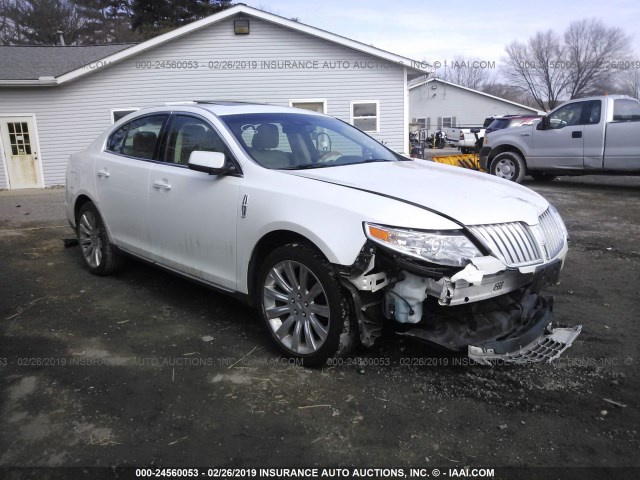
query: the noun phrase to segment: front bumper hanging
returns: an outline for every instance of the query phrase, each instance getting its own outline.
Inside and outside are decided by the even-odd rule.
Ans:
[[[502,296],[470,305],[451,307],[437,307],[425,316],[419,324],[398,333],[404,335],[415,337],[451,351],[467,354],[469,358],[480,364],[508,363],[513,364],[536,363],[546,363],[555,360],[569,347],[581,332],[581,325],[569,328],[552,328],[553,299],[536,293],[529,288],[524,288]]]
[[[582,325],[568,328],[552,328],[550,323],[545,329],[544,333],[529,344],[522,348],[512,352],[499,353],[493,348],[470,346],[468,348],[468,357],[477,363],[487,365],[499,363],[521,364],[532,363],[548,363],[558,358],[565,350],[571,346],[574,340],[581,334]]]

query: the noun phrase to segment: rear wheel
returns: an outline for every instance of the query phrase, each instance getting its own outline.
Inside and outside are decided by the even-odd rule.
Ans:
[[[264,261],[261,269],[258,294],[261,308],[261,314],[267,329],[279,348],[288,356],[301,359],[306,366],[316,366],[324,364],[327,359],[347,354],[354,344],[357,334],[357,325],[352,316],[347,293],[340,283],[337,272],[321,253],[309,246],[302,244],[289,244],[274,250]]]
[[[552,174],[541,172],[531,172],[530,174],[533,179],[539,182],[550,182],[554,180],[557,176]]]
[[[96,275],[105,276],[113,273],[120,269],[123,263],[123,259],[121,255],[111,243],[109,239],[108,234],[98,210],[92,202],[88,202],[80,207],[76,221],[76,231],[78,240],[84,260],[90,272]]]
[[[490,173],[498,177],[518,183],[520,183],[524,176],[526,168],[523,158],[518,154],[514,152],[504,152],[497,155],[493,160],[490,167]]]

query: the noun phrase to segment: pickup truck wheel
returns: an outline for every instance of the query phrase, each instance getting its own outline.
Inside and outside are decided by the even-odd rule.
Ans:
[[[547,173],[541,172],[531,172],[530,174],[532,178],[536,181],[541,182],[550,182],[554,180],[554,179],[558,176]]]
[[[466,147],[461,147],[461,153],[464,154],[469,154],[471,151],[471,149]]]
[[[258,294],[261,308],[261,314],[267,329],[279,348],[288,356],[300,359],[305,366],[319,366],[325,364],[328,359],[346,354],[355,343],[358,332],[357,324],[352,315],[347,293],[340,283],[337,272],[321,253],[308,245],[300,244],[289,244],[275,250],[267,256],[261,268]]]
[[[98,210],[92,202],[86,202],[80,209],[76,221],[76,231],[78,242],[82,252],[85,263],[92,274],[103,276],[109,275],[121,269],[124,261],[121,254],[117,250],[110,241],[108,234]]]
[[[521,183],[525,173],[526,168],[525,163],[521,156],[514,152],[504,152],[497,155],[490,164],[490,173],[498,177],[518,183]]]

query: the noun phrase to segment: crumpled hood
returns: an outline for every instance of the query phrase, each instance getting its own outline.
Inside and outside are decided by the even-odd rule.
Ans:
[[[328,182],[371,192],[413,203],[447,216],[465,225],[475,225],[522,221],[531,225],[538,224],[538,216],[546,210],[549,204],[542,196],[523,186],[482,173],[439,164],[423,160],[401,162],[383,162],[294,171],[286,171],[286,173],[305,178]]]

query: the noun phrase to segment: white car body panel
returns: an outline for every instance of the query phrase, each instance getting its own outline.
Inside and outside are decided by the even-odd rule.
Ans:
[[[305,237],[315,244],[333,264],[352,265],[366,241],[363,228],[364,221],[401,225],[409,228],[443,230],[460,229],[459,225],[430,211],[395,200],[365,192],[307,178],[302,178],[288,171],[267,170],[253,166],[262,170],[259,181],[252,181],[250,169],[246,173],[239,197],[240,201],[247,194],[247,217],[238,221],[238,289],[246,294],[247,267],[255,246],[261,238],[271,232],[282,230],[295,232]],[[368,164],[359,166],[364,170],[374,167],[378,164]],[[337,170],[348,167],[339,167],[332,170]]]
[[[528,188],[480,173],[420,160],[394,163],[374,163],[304,171],[268,170],[254,163],[236,143],[232,135],[216,116],[200,108],[181,106],[173,110],[200,115],[212,123],[236,156],[244,172],[244,178],[227,177],[218,179],[203,173],[150,162],[139,162],[134,175],[124,179],[123,188],[108,191],[115,197],[104,203],[105,182],[121,175],[119,169],[137,161],[102,151],[108,137],[125,119],[95,141],[87,150],[95,161],[94,170],[108,169],[110,177],[95,177],[95,188],[91,190],[89,178],[79,179],[88,188],[86,193],[105,213],[105,222],[115,245],[139,256],[228,289],[247,293],[247,266],[255,246],[264,235],[277,230],[287,230],[300,234],[314,243],[333,264],[348,265],[353,263],[366,240],[362,225],[366,221],[400,227],[428,230],[453,230],[462,226],[522,221],[530,225],[537,224],[539,215],[549,206],[546,200]],[[178,177],[178,173],[193,178],[203,187],[195,200],[185,199],[192,208],[169,204],[149,206],[149,198],[160,199],[176,191],[161,191],[153,186],[154,181]],[[235,250],[232,236],[217,234],[214,226],[202,227],[201,234],[184,237],[180,227],[198,225],[202,220],[198,205],[217,205],[235,202],[236,206],[215,217],[215,221],[232,227],[232,216],[238,219]],[[162,218],[168,207],[178,220],[178,225],[167,225]],[[240,219],[240,203],[244,195],[248,196],[247,219]],[[205,257],[207,248],[214,248],[216,261],[210,263]],[[73,200],[68,200],[68,219],[74,225]],[[122,216],[113,224],[110,213],[116,211]],[[137,225],[133,218],[148,218],[150,222]],[[144,110],[148,114],[167,110],[160,107]],[[267,106],[252,106],[272,112],[280,108]],[[225,187],[224,193],[214,190],[216,185]],[[162,237],[161,246],[150,241]],[[483,198],[482,206],[475,207],[478,198]],[[174,251],[169,257],[162,254],[168,249]],[[209,242],[202,235],[214,235]],[[325,235],[332,230],[340,235]],[[235,270],[229,265],[234,257]],[[491,203],[497,208],[485,208]]]
[[[118,245],[138,255],[143,255],[152,249],[148,219],[148,183],[151,164],[147,162],[138,162],[104,152],[95,155],[94,166],[96,173],[96,189],[93,196],[96,200],[100,210],[104,216],[111,219],[108,227],[112,237],[118,239]]]
[[[229,289],[236,290],[236,224],[238,220],[236,204],[242,178],[227,176],[212,176],[188,169],[155,163],[151,165],[149,187],[149,208],[148,213],[150,233],[154,247],[150,250],[153,254],[153,260],[160,262],[173,269]]]
[[[526,187],[508,188],[514,185],[501,179],[465,169],[417,160],[412,162],[382,163],[348,166],[336,168],[301,171],[294,171],[293,174],[374,192],[410,202],[440,213],[452,218],[465,225],[477,225],[518,221],[524,221],[530,225],[538,224],[538,216],[548,208],[548,202],[542,197]],[[427,225],[416,228],[438,229]],[[474,204],[482,197],[482,205]],[[498,208],[486,208],[486,205],[493,205]]]
[[[119,249],[228,292],[249,296],[254,286],[267,291],[267,281],[257,287],[258,267],[277,268],[264,262],[253,262],[259,243],[269,234],[287,235],[285,242],[275,245],[274,257],[295,249],[300,236],[323,254],[322,268],[330,268],[334,279],[351,295],[361,341],[370,346],[378,334],[376,321],[365,317],[365,309],[379,304],[379,313],[399,323],[420,323],[423,301],[430,295],[444,308],[459,307],[527,290],[528,298],[538,298],[541,285],[556,281],[567,253],[566,230],[559,216],[544,198],[525,187],[481,173],[421,160],[396,161],[397,156],[348,126],[338,152],[320,148],[318,138],[330,130],[339,140],[344,128],[291,115],[277,127],[265,114],[323,115],[279,106],[223,104],[175,105],[142,110],[119,121],[86,150],[72,156],[67,169],[66,211],[69,222],[75,228],[78,200],[81,196],[93,201],[111,241]],[[111,133],[137,117],[159,112],[199,117],[200,122],[185,122],[183,126],[203,128],[209,138],[189,133],[192,149],[173,163],[132,157],[142,150],[124,150],[124,140],[112,143],[113,154],[104,148]],[[540,297],[527,311],[538,320],[534,331],[527,322],[511,325],[498,310],[495,329],[530,335],[551,317],[550,303]],[[173,143],[176,154],[181,118],[171,119],[155,138],[154,156]],[[223,168],[184,163],[194,151],[227,155]],[[439,317],[444,323],[426,336],[443,345],[463,345],[466,333],[451,344],[447,332],[448,316]],[[485,326],[472,343],[494,353]],[[452,264],[435,255],[448,248],[459,248]],[[377,294],[380,300],[362,305],[359,298]],[[288,139],[288,153],[276,148],[284,135]],[[336,153],[343,163],[331,164],[324,155]],[[445,246],[444,237],[463,242],[464,246]],[[375,230],[384,231],[384,227],[393,227],[387,237],[375,236]],[[480,229],[493,237],[493,244],[478,237]],[[285,304],[303,302],[284,293]],[[263,162],[281,169],[268,169],[257,162],[262,154]],[[251,114],[255,116],[227,118],[227,114]],[[219,143],[207,150],[207,141],[213,138]],[[514,348],[508,341],[498,349]],[[271,307],[277,312],[287,306]]]

